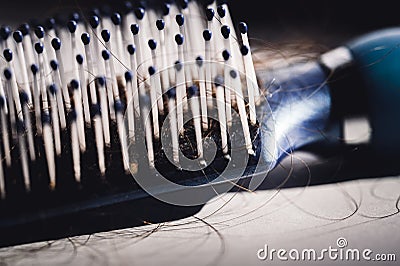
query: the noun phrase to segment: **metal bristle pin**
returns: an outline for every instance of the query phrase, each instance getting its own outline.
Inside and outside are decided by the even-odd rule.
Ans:
[[[23,24],[15,31],[4,25],[0,31],[1,36],[0,47],[6,60],[1,62],[4,78],[0,84],[1,153],[0,174],[0,193],[2,198],[7,198],[8,192],[13,193],[12,180],[19,180],[27,192],[45,184],[52,190],[60,188],[72,174],[72,183],[79,184],[98,178],[100,183],[109,182],[122,176],[164,167],[169,171],[183,171],[188,158],[198,159],[203,170],[212,163],[205,158],[207,146],[206,137],[214,139],[222,158],[230,159],[229,133],[234,124],[239,125],[244,137],[243,148],[251,155],[255,154],[252,139],[257,121],[254,114],[259,95],[250,53],[246,24],[240,24],[241,41],[237,41],[227,5],[217,6],[215,2],[205,7],[195,1],[183,1],[184,4],[165,4],[161,10],[130,5],[123,13],[102,14],[95,12],[85,19],[83,14],[75,13],[62,23],[52,18],[46,21],[46,27]],[[137,143],[145,144],[146,150],[142,152]],[[162,140],[164,134],[170,137],[169,143]],[[166,122],[168,130],[162,131]],[[12,151],[11,146],[19,147]]]

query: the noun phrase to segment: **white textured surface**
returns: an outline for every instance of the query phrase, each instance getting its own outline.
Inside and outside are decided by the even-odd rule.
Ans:
[[[400,179],[397,177],[385,178],[360,180],[326,185],[276,190],[258,191],[254,193],[236,193],[228,194],[222,199],[208,204],[195,216],[171,222],[70,238],[0,249],[0,263],[22,265],[180,265],[271,265],[271,261],[259,261],[256,252],[266,244],[271,248],[299,249],[312,248],[319,250],[331,246],[336,248],[336,240],[343,236],[348,242],[348,248],[370,249],[377,253],[394,253],[400,260],[399,239],[400,218],[396,204],[400,189]],[[346,262],[325,260],[317,264],[336,265]],[[352,262],[347,265],[365,265],[366,261]],[[295,262],[285,261],[282,265],[290,265]],[[387,265],[399,265],[394,262],[387,262]]]

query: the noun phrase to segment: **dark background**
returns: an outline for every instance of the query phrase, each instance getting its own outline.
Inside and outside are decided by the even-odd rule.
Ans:
[[[307,0],[295,1],[291,0],[263,1],[250,0],[244,1],[228,1],[230,6],[233,18],[237,21],[242,20],[247,21],[250,26],[256,30],[257,35],[263,35],[263,31],[270,33],[270,38],[289,38],[306,34],[310,34],[327,44],[333,39],[328,37],[334,35],[339,37],[335,40],[341,39],[340,35],[344,39],[355,34],[383,27],[399,25],[400,21],[398,5],[395,1],[349,1]],[[32,18],[44,18],[67,10],[80,8],[85,10],[93,6],[99,6],[104,3],[116,5],[124,2],[120,0],[67,0],[37,0],[33,1],[19,0],[1,1],[0,14],[0,22],[5,23],[28,20]]]

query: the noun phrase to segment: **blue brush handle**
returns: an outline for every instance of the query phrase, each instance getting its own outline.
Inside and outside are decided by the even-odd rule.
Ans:
[[[339,49],[347,54],[347,59],[339,58],[344,55],[336,52],[321,56],[321,61],[304,63],[273,71],[259,72],[258,75],[269,93],[268,101],[275,120],[275,129],[267,128],[266,131],[275,131],[276,152],[271,156],[263,156],[266,161],[278,161],[290,151],[311,143],[329,140],[334,142],[342,139],[341,125],[339,120],[345,116],[364,111],[369,118],[372,130],[370,146],[378,153],[385,155],[392,155],[400,152],[400,28],[390,28],[365,35],[351,41]],[[266,135],[262,142],[271,147],[271,137]]]
[[[361,79],[361,85],[365,90],[367,97],[368,114],[372,130],[371,145],[375,151],[384,154],[394,154],[399,153],[400,149],[400,48],[400,28],[396,27],[378,31],[365,35],[350,42],[346,45],[350,50],[354,59],[354,67],[356,67]]]

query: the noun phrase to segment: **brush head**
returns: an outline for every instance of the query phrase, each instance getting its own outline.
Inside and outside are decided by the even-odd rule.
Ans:
[[[217,6],[213,4],[205,6],[195,1],[183,1],[179,3],[166,3],[160,7],[126,5],[124,12],[107,9],[86,14],[74,13],[63,24],[50,18],[46,27],[34,26],[34,36],[30,34],[30,25],[24,24],[16,32],[5,26],[0,28],[4,57],[8,64],[3,73],[5,79],[0,87],[0,111],[8,120],[1,128],[1,149],[11,154],[11,161],[2,160],[5,185],[0,191],[4,199],[0,205],[4,218],[24,215],[29,210],[31,217],[36,217],[34,212],[60,206],[71,211],[76,207],[89,208],[94,203],[109,204],[111,198],[122,200],[128,195],[135,197],[144,191],[157,197],[165,189],[174,191],[177,184],[180,190],[197,186],[236,180],[255,171],[260,159],[260,121],[249,119],[260,97],[252,63],[243,57],[251,53],[247,40],[237,36],[226,5]],[[208,200],[216,192],[209,190],[180,204],[198,205]],[[26,55],[12,53],[21,44]],[[3,224],[12,223],[12,219],[6,218]],[[158,183],[159,177],[169,181]],[[45,215],[55,215],[51,210]],[[7,40],[12,33],[13,41]],[[242,24],[239,32],[244,32]],[[7,145],[15,147],[12,151]]]
[[[1,26],[0,29],[0,37],[1,37],[3,41],[6,41],[11,34],[11,28],[8,26]]]
[[[21,43],[23,39],[23,36],[21,31],[15,31],[13,34],[13,38],[16,43]]]

